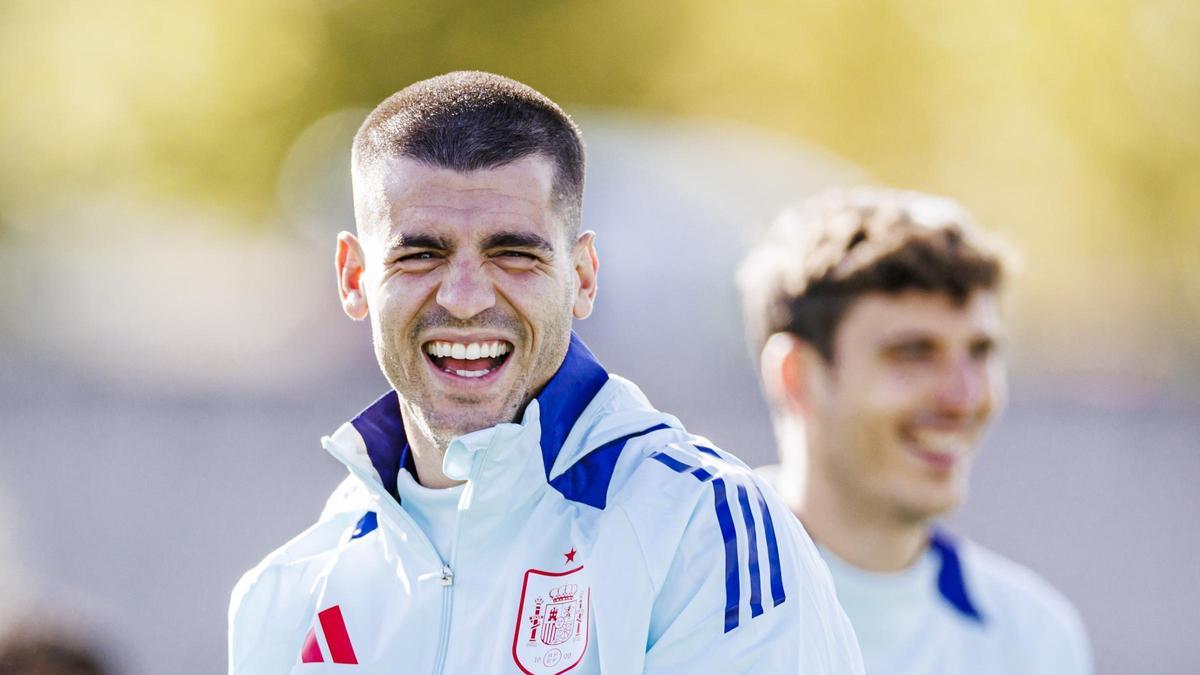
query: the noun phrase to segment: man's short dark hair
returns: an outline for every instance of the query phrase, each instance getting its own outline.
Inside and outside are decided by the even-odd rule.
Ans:
[[[395,93],[376,107],[367,117],[355,137],[352,150],[352,161],[357,183],[365,170],[381,161],[397,157],[413,159],[433,166],[462,172],[495,168],[532,155],[542,155],[554,165],[553,199],[571,236],[579,230],[584,180],[584,148],[581,133],[569,116],[553,101],[528,86],[505,77],[477,71],[459,71],[417,82]]]
[[[869,293],[897,294],[911,290],[944,294],[957,303],[964,303],[975,290],[1000,288],[1010,256],[1003,244],[978,229],[965,209],[948,198],[901,190],[862,187],[826,191],[782,212],[762,242],[751,251],[741,265],[738,278],[744,300],[748,338],[758,354],[770,334],[788,332],[810,343],[829,362],[834,361],[833,338],[844,314],[857,298]]]

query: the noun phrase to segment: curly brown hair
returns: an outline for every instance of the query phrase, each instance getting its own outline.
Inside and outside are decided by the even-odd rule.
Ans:
[[[866,293],[898,294],[910,290],[943,293],[961,305],[974,290],[1000,288],[1013,257],[1005,244],[977,227],[967,210],[951,199],[916,192],[870,187],[828,190],[782,212],[763,239],[742,261],[737,278],[743,295],[747,333],[756,355],[772,333],[789,332],[813,345],[827,361],[834,361],[833,338],[844,314],[854,301]]]

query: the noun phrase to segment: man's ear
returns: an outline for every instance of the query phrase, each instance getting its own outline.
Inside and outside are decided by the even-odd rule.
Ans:
[[[579,282],[579,287],[572,310],[573,316],[577,319],[585,319],[591,314],[594,304],[597,291],[598,258],[595,246],[595,233],[591,231],[586,231],[580,234],[576,243],[573,257],[574,269]]]
[[[763,348],[760,359],[761,374],[766,394],[771,405],[781,412],[808,415],[812,410],[814,377],[821,366],[821,356],[811,344],[789,333],[781,332],[770,335]]]
[[[335,261],[340,299],[344,312],[352,319],[357,321],[365,319],[368,315],[368,306],[363,281],[364,262],[365,258],[360,242],[354,234],[344,231],[338,234]]]

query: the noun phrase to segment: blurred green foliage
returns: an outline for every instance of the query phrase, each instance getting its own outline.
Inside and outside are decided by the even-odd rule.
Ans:
[[[1130,335],[1131,359],[1163,339],[1194,348],[1200,316],[1200,6],[1193,0],[1117,1],[838,1],[592,0],[587,2],[360,0],[109,0],[105,2],[6,0],[0,6],[0,138],[0,229],[27,215],[93,194],[188,201],[229,208],[251,223],[271,223],[280,161],[297,135],[317,118],[346,106],[369,107],[408,82],[453,69],[476,68],[500,72],[531,84],[567,106],[616,106],[672,115],[722,117],[780,131],[820,144],[869,170],[881,182],[954,195],[1025,249],[1029,267],[1021,297],[1052,346],[1061,307],[1083,308],[1074,317],[1099,336],[1117,328]]]

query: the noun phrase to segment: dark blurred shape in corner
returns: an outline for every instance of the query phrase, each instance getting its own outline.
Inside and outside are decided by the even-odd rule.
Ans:
[[[0,633],[0,675],[117,675],[117,671],[112,668],[111,659],[97,647],[96,641],[80,631],[60,623],[39,622],[18,625]]]

